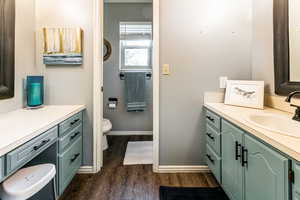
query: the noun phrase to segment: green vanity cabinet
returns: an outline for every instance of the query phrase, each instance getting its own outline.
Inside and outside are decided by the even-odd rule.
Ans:
[[[81,112],[74,115],[68,119],[63,122],[59,124],[58,153],[58,163],[59,167],[58,180],[58,195],[62,195],[64,191],[71,181],[77,172],[80,167],[82,163],[82,159],[83,145],[82,143],[83,139],[83,119],[82,112]]]
[[[207,110],[206,115],[206,123],[207,121],[206,130],[206,139],[207,143],[206,148],[206,160],[207,164],[217,180],[221,183],[221,144],[220,123],[221,118],[217,115]]]
[[[300,163],[294,162],[293,163],[293,172],[295,173],[291,175],[295,176],[293,178],[294,180],[293,181],[292,190],[293,200],[300,200]]]
[[[289,200],[288,191],[288,186],[289,160],[285,157],[280,154],[267,146],[256,139],[245,134],[245,154],[247,154],[245,159],[247,163],[245,168],[245,200]]]
[[[4,178],[5,174],[4,172],[5,168],[4,157],[0,157],[0,180],[1,182]]]
[[[222,185],[227,194],[231,200],[243,200],[243,169],[240,162],[241,153],[241,149],[243,142],[243,138],[244,132],[234,126],[223,120],[222,123],[222,180]]]
[[[221,151],[219,155],[221,160],[220,173],[216,172],[216,165],[212,165],[208,160],[208,165],[212,172],[215,176],[228,196],[230,200],[290,200],[292,196],[290,193],[290,183],[289,176],[291,169],[290,165],[291,161],[288,157],[263,142],[259,139],[249,134],[235,125],[220,117],[220,145]],[[294,165],[295,177],[299,179],[298,182],[296,180],[293,186],[293,200],[300,200],[300,163]],[[208,154],[214,150],[211,149],[218,149],[214,144],[211,148],[211,142],[207,141]],[[210,115],[214,116],[213,119],[215,119],[217,115],[210,111]],[[207,125],[211,126],[213,123],[207,121]],[[217,178],[221,176],[221,180]]]

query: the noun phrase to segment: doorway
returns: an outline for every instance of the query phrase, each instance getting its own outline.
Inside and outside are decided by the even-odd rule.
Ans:
[[[151,92],[151,112],[151,130],[139,130],[139,129],[127,131],[128,135],[136,135],[132,138],[135,138],[139,135],[145,135],[141,137],[148,138],[151,134],[153,138],[152,150],[153,152],[153,171],[158,173],[159,159],[159,87],[159,0],[154,0],[152,3],[147,0],[142,0],[152,5],[151,15],[152,15],[151,29],[152,33],[151,55],[145,56],[147,51],[148,53],[150,48],[144,41],[144,44],[139,43],[137,48],[131,45],[135,42],[132,42],[127,46],[125,45],[131,42],[122,42],[125,44],[116,44],[121,48],[117,52],[120,60],[117,67],[119,71],[118,78],[122,79],[122,72],[125,73],[127,68],[135,68],[134,64],[136,64],[144,66],[143,70],[149,79],[149,75],[152,83]],[[95,173],[99,171],[103,165],[103,128],[103,116],[110,116],[107,111],[115,112],[114,111],[115,106],[122,106],[124,112],[124,106],[127,110],[131,108],[125,102],[125,97],[121,97],[124,101],[120,100],[120,96],[114,95],[105,95],[105,85],[104,88],[104,92],[99,95],[99,91],[96,91],[98,87],[96,85],[100,83],[100,89],[104,82],[105,78],[103,78],[105,64],[103,60],[100,62],[95,60],[94,70],[94,141],[94,155],[93,172]],[[128,31],[131,32],[138,30],[143,30],[147,32],[147,27],[149,27],[149,21],[145,20],[130,20],[126,20],[118,21],[119,31],[124,27],[125,32],[118,31],[119,38],[127,38],[134,39],[134,37],[142,37],[142,35],[136,34],[133,38],[131,34],[129,37]],[[105,22],[104,15],[99,13],[105,13],[105,6],[108,2],[101,0],[99,2],[95,2],[96,7],[95,16],[99,16],[99,20],[95,20],[94,26],[100,29],[95,29],[95,41],[104,41],[105,38],[104,29]],[[103,57],[108,51],[113,52],[116,48],[113,47],[116,41],[109,41],[111,49],[103,48],[99,48],[99,54]],[[110,135],[118,135],[126,133],[113,128]],[[138,58],[148,58],[147,62],[143,59],[134,59],[134,54],[131,53],[135,53],[139,54]],[[147,39],[147,34],[143,33],[145,37],[139,39],[146,41]],[[147,16],[147,9],[145,9],[143,14]],[[111,7],[116,7],[117,5],[116,1],[114,0],[114,6]],[[151,65],[152,69],[150,70],[145,69]],[[127,3],[134,0],[126,0]],[[143,105],[139,105],[139,108],[143,108]],[[132,5],[137,4],[136,0],[135,1]],[[132,59],[130,64],[129,58]],[[100,66],[100,69],[95,69],[96,68]],[[123,80],[119,80],[118,82],[125,81]],[[116,127],[120,127],[119,123]],[[144,2],[137,2],[140,3],[146,3]]]

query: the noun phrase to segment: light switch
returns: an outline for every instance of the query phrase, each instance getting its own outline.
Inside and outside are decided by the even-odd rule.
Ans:
[[[170,65],[168,64],[164,64],[162,68],[162,74],[165,75],[170,75]]]
[[[225,89],[226,87],[226,83],[228,79],[227,77],[220,77],[220,81],[219,79],[220,83],[220,87],[221,89]]]

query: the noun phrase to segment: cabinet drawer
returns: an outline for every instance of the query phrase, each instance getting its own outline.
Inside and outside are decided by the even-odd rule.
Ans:
[[[59,138],[59,153],[62,153],[70,146],[76,141],[76,139],[82,136],[82,124],[79,124],[78,126],[71,131],[66,134],[62,137]]]
[[[220,117],[217,115],[208,110],[206,112],[206,118],[207,122],[219,132],[220,132]]]
[[[209,145],[207,145],[206,148],[207,151],[206,158],[208,166],[211,170],[214,175],[220,184],[221,182],[221,158],[213,151]]]
[[[212,148],[220,157],[221,154],[221,134],[219,133],[209,125],[207,125],[206,130],[206,138],[207,142]]]
[[[76,139],[76,140],[63,154],[59,155],[59,194],[61,195],[65,189],[71,181],[76,173],[80,167],[82,163],[82,137],[80,137]]]
[[[59,124],[59,136],[63,136],[66,132],[67,131],[72,129],[73,128],[78,126],[78,125],[82,123],[82,112],[78,113],[74,115],[68,119],[63,122]]]
[[[54,127],[41,135],[35,138],[21,146],[11,152],[7,154],[6,171],[6,175],[8,175],[14,171],[22,166],[51,145],[57,140],[58,131],[58,127]]]

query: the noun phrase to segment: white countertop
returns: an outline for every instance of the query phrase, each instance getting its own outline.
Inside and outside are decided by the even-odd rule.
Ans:
[[[0,114],[0,156],[2,156],[19,146],[27,142],[58,124],[67,119],[73,115],[85,109],[85,105],[50,105],[42,108],[33,110],[21,109],[6,113]]]
[[[293,117],[293,114],[266,107],[264,110],[260,110],[248,108],[226,105],[223,103],[205,103],[205,107],[221,116],[222,117],[243,129],[247,132],[253,135],[277,149],[286,154],[292,158],[300,162],[300,139],[276,133],[259,127],[251,124],[245,119],[251,114],[278,114],[287,116],[291,118]],[[300,135],[300,129],[299,132]]]

